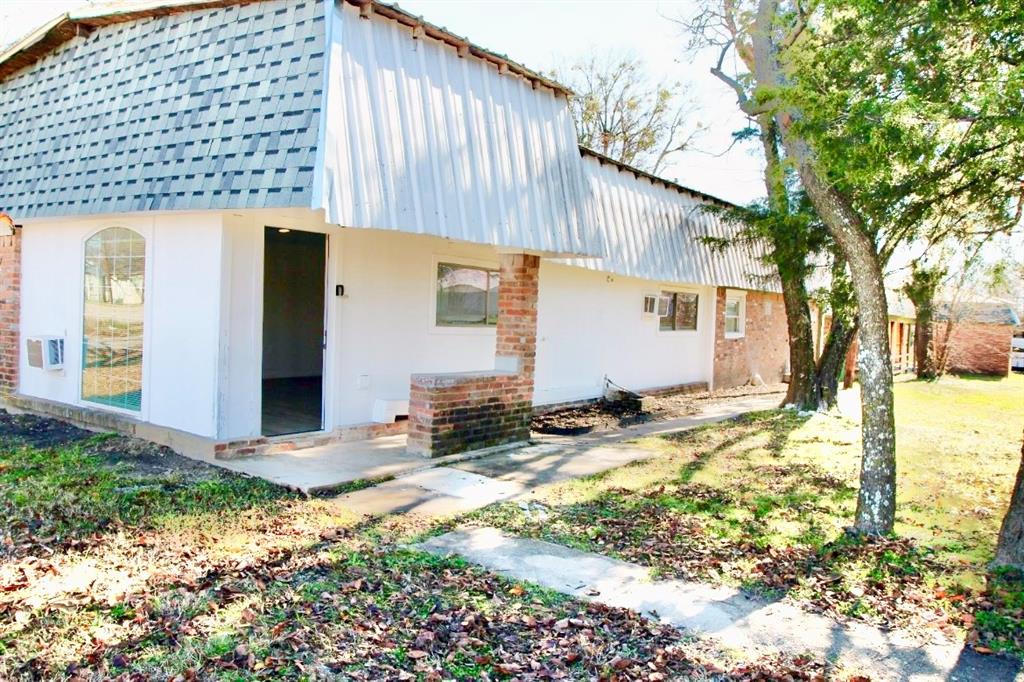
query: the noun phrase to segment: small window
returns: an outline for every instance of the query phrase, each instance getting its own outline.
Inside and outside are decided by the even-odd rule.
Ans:
[[[727,295],[724,312],[725,330],[726,336],[737,337],[743,336],[744,330],[744,316],[745,312],[744,308],[745,298],[741,295]]]
[[[449,263],[439,263],[437,273],[437,291],[436,322],[437,326],[456,327],[471,327],[494,326],[497,322],[499,272],[497,270]]]
[[[664,331],[692,331],[697,329],[698,294],[687,292],[662,292],[661,301],[659,308],[659,328]]]
[[[658,305],[658,298],[653,295],[645,295],[643,301],[643,313],[646,315],[653,315],[657,311]]]

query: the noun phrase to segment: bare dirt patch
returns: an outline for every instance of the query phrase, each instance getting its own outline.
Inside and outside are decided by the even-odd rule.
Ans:
[[[57,419],[29,414],[16,414],[0,409],[0,441],[13,445],[22,445],[42,450],[69,447],[79,447],[85,454],[97,456],[105,465],[117,467],[122,475],[137,478],[174,476],[179,479],[196,480],[207,480],[222,476],[226,472],[211,465],[185,457],[164,446],[139,439],[108,433],[95,433]]]
[[[697,414],[708,406],[727,400],[743,397],[778,394],[781,398],[786,389],[785,384],[771,384],[762,386],[745,386],[709,392],[671,394],[646,397],[643,404],[637,399],[605,400],[554,410],[537,415],[533,419],[531,427],[534,432],[557,435],[580,435],[591,432],[613,430],[647,422],[678,418]]]

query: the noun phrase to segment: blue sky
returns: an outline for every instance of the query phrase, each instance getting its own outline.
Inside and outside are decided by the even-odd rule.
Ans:
[[[494,51],[507,54],[511,58],[537,71],[551,71],[596,51],[631,53],[643,59],[653,80],[679,83],[698,104],[697,118],[711,128],[698,144],[701,150],[680,155],[661,174],[666,177],[699,190],[737,202],[747,202],[763,193],[760,158],[752,145],[738,146],[722,156],[713,156],[729,148],[732,132],[746,125],[737,111],[732,92],[708,73],[714,54],[686,54],[686,38],[673,18],[688,16],[694,11],[696,0],[463,0],[405,0],[400,6]],[[80,0],[1,0],[0,5],[0,45],[16,39],[57,14],[85,4]]]

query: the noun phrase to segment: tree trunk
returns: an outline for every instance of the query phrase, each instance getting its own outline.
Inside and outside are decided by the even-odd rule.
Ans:
[[[995,558],[992,565],[1001,566],[1011,566],[1024,569],[1024,444],[1022,444],[1021,453],[1021,461],[1012,493],[1009,507],[1004,517],[999,534]]]
[[[813,345],[813,331],[806,288],[802,279],[791,277],[782,277],[783,298],[785,303],[789,340],[790,368],[790,379],[784,404],[794,405],[801,410],[817,410],[821,405],[821,389],[815,364]]]
[[[848,323],[841,317],[833,317],[833,324],[828,336],[817,366],[817,373],[821,394],[821,401],[824,409],[830,409],[836,405],[839,387],[839,381],[845,367],[845,358],[857,331],[857,322]]]
[[[929,302],[915,305],[915,342],[914,347],[916,375],[918,379],[931,379],[936,376],[934,358],[932,350],[933,324],[933,306]]]
[[[812,327],[805,280],[806,253],[795,253],[785,239],[779,239],[776,227],[772,232],[772,256],[780,278],[787,322],[790,365],[790,378],[784,404],[794,405],[801,410],[818,410],[820,399],[820,389],[815,369]],[[770,210],[780,218],[789,214],[789,197],[779,151],[779,138],[777,124],[769,113],[757,116],[765,162],[764,179]]]
[[[794,162],[803,185],[819,216],[839,246],[848,264],[859,313],[860,339],[858,366],[861,383],[862,423],[862,460],[855,529],[864,533],[879,535],[891,533],[894,524],[896,483],[895,440],[891,361],[888,334],[888,313],[882,270],[874,240],[867,234],[859,216],[840,193],[819,177],[810,145],[790,128],[797,112],[777,111],[775,117],[788,158]],[[761,0],[751,38],[755,57],[755,79],[759,88],[771,90],[785,84],[773,37],[778,8],[778,0]]]
[[[822,219],[840,246],[850,266],[851,278],[858,305],[860,345],[857,364],[861,388],[862,420],[862,464],[855,527],[858,531],[875,535],[889,534],[893,528],[895,513],[896,474],[892,371],[888,333],[888,312],[882,271],[874,243],[861,226],[859,218],[836,191],[822,182],[810,163],[810,150],[802,140],[793,138],[791,155],[796,159],[802,182]]]

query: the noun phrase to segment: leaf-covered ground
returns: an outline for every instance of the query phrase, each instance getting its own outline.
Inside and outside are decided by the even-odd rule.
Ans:
[[[0,448],[0,519],[4,535],[0,559],[0,680],[144,680],[347,679],[385,680],[510,679],[704,680],[821,679],[823,662],[803,658],[759,660],[738,664],[677,631],[626,611],[582,603],[501,578],[464,564],[402,549],[393,542],[422,530],[422,523],[399,517],[364,523],[327,500],[305,500],[260,481],[185,462],[154,446],[117,437],[96,437],[41,420],[14,420],[3,414],[6,437],[17,432],[47,447],[35,448],[7,440]]]
[[[854,420],[835,414],[803,418],[789,411],[772,411],[678,435],[641,441],[663,456],[594,478],[567,482],[539,491],[533,504],[503,504],[475,514],[474,522],[495,525],[513,533],[605,553],[644,564],[665,575],[742,586],[760,593],[783,595],[809,609],[883,626],[940,630],[953,636],[969,631],[968,638],[980,651],[1024,652],[1024,588],[1018,577],[1004,572],[987,583],[987,567],[1019,462],[1020,426],[1024,419],[1024,377],[1014,375],[1002,381],[948,377],[937,383],[909,382],[896,384],[899,477],[897,538],[862,540],[846,535],[855,507],[859,457],[859,427]]]

